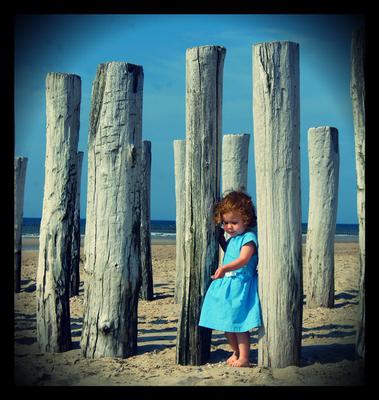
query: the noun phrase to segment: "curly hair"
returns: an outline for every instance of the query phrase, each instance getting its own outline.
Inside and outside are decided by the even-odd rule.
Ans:
[[[216,204],[214,212],[214,222],[217,224],[221,224],[223,221],[222,217],[224,213],[233,212],[238,212],[241,216],[244,223],[247,227],[252,228],[256,226],[257,220],[256,213],[254,205],[250,196],[244,192],[240,191],[232,191],[227,193],[220,202]]]

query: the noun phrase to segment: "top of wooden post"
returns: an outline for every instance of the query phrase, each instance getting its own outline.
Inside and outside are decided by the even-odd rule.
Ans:
[[[299,43],[291,41],[265,41],[263,42],[254,43],[252,46],[254,47],[256,46],[267,45],[289,45],[287,44],[299,46]]]
[[[78,75],[69,73],[61,72],[49,72],[48,74],[47,72],[47,77],[52,76],[65,78],[66,77],[75,77],[79,79],[81,79],[82,78]]]
[[[19,161],[20,160],[21,162],[29,160],[28,159],[28,157],[20,156],[16,156],[15,159],[15,161]]]
[[[134,72],[143,73],[143,66],[141,65],[134,64],[124,61],[126,62],[116,61],[111,61],[109,62],[101,63],[98,65],[98,69],[103,69],[112,66],[119,67],[124,66],[127,68],[127,72]]]
[[[250,134],[248,133],[226,133],[222,135],[224,136],[222,137],[239,137],[250,136]]]
[[[195,49],[202,49],[211,48],[215,48],[219,49],[223,51],[226,51],[226,48],[224,46],[216,45],[205,45],[201,46],[194,46],[190,48],[187,48],[186,51],[189,51]]]
[[[309,130],[312,129],[312,130],[316,130],[322,132],[320,131],[336,130],[338,129],[336,127],[328,126],[319,126],[317,127],[313,127],[309,128]]]

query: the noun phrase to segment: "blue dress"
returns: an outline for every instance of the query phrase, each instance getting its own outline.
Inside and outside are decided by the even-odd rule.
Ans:
[[[224,277],[219,279],[213,280],[205,296],[198,325],[212,329],[229,332],[245,332],[253,328],[261,325],[261,312],[258,291],[258,277],[257,272],[258,256],[257,251],[249,260],[248,264],[237,270],[226,273]],[[228,239],[223,261],[224,266],[239,257],[242,246],[253,241],[258,249],[257,235],[251,231],[246,231],[244,233]]]

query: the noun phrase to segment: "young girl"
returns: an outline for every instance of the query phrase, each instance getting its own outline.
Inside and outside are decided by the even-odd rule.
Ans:
[[[257,269],[258,257],[258,247],[257,236],[251,229],[256,226],[256,216],[254,206],[250,196],[242,192],[233,191],[226,195],[216,206],[214,220],[216,224],[222,223],[225,232],[229,234],[229,239],[225,242],[224,234],[220,235],[220,244],[224,251],[223,265],[217,269],[212,277],[213,281],[209,287],[204,300],[200,317],[199,325],[208,328],[225,331],[226,338],[233,351],[232,356],[228,358],[227,363],[235,367],[249,367],[250,337],[249,330],[261,325],[261,313],[258,292]]]

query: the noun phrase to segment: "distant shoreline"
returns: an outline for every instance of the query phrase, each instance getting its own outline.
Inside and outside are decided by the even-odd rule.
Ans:
[[[39,244],[39,236],[33,236],[23,235],[22,238],[22,251],[33,251],[38,250]],[[175,245],[175,238],[152,238],[151,243],[153,245]],[[84,241],[82,235],[81,246],[82,247],[83,247]]]
[[[22,251],[29,251],[38,250],[39,242],[39,237],[35,236],[23,235],[22,238]],[[335,243],[356,243],[359,239],[357,235],[335,235]],[[151,244],[154,245],[175,245],[176,243],[175,236],[168,238],[156,238],[152,237]],[[306,235],[304,233],[302,236],[302,243],[305,243],[306,239]],[[84,236],[82,236],[82,241],[81,246],[83,246]]]

